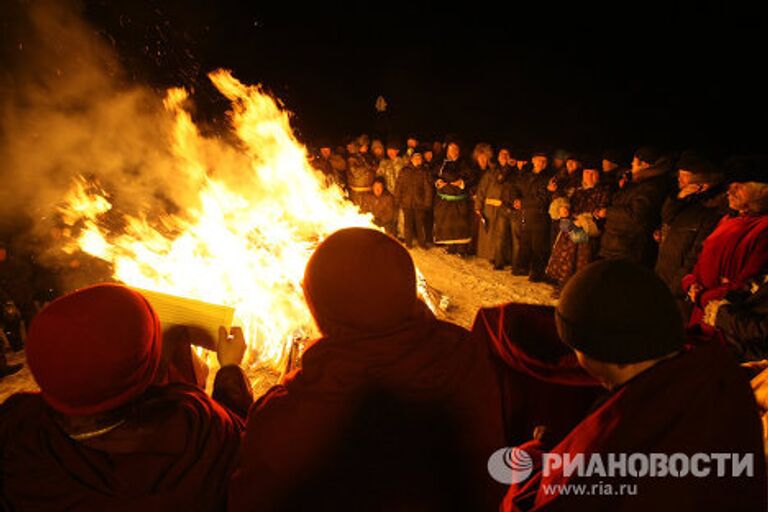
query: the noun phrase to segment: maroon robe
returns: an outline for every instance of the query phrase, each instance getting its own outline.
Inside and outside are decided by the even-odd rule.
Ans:
[[[597,397],[603,393],[603,388],[579,366],[573,353],[559,340],[554,321],[554,309],[550,306],[511,303],[501,306],[481,309],[477,314],[472,331],[473,338],[476,342],[489,348],[501,390],[507,446],[514,446],[529,440],[535,427],[546,426],[545,440],[552,443],[558,442],[585,416]]]
[[[712,345],[695,349],[659,363],[614,391],[560,443],[548,452],[560,454],[627,453],[668,453],[721,453],[754,454],[754,476],[737,478],[712,476],[703,478],[685,477],[658,478],[564,477],[562,470],[555,470],[548,476],[536,471],[526,482],[512,486],[502,505],[503,511],[540,510],[636,511],[671,510],[766,510],[767,487],[760,420],[748,378],[722,347]],[[546,491],[548,485],[569,484],[606,485],[637,484],[637,495],[623,496],[590,495],[584,496]]]
[[[497,384],[484,346],[472,343],[465,329],[435,319],[422,303],[420,312],[395,330],[380,334],[344,333],[344,329],[328,329],[338,334],[315,341],[302,356],[302,368],[259,400],[250,411],[240,465],[233,478],[230,495],[230,510],[496,510],[504,491],[487,476],[487,457],[504,444]]]
[[[38,393],[14,394],[0,406],[0,510],[71,511],[198,511],[221,510],[225,509],[228,478],[234,468],[243,422],[195,386],[176,383],[171,385],[151,387],[129,407],[123,423],[113,430],[89,440],[74,441],[59,425],[52,410]],[[221,394],[225,387],[246,388],[244,376],[239,369],[226,367],[217,376],[217,388]]]

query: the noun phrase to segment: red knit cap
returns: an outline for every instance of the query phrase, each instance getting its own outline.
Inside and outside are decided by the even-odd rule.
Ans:
[[[372,229],[360,228],[349,228],[336,231],[318,246],[308,263],[304,278],[304,290],[306,299],[320,329],[326,335],[339,332],[382,333],[397,327],[412,317],[417,309],[417,300],[415,270],[411,256],[401,244],[386,234]]]
[[[57,411],[71,415],[89,415],[117,408],[143,393],[155,378],[161,355],[161,326],[156,314],[143,296],[124,286],[112,284],[100,284],[73,292],[54,301],[35,317],[30,329],[26,347],[27,361],[47,403]]]

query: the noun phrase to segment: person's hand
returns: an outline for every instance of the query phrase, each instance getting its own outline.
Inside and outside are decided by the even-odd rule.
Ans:
[[[696,283],[693,283],[688,290],[687,294],[691,301],[695,304],[700,293],[703,289],[703,288],[700,284]]]
[[[558,214],[561,219],[570,217],[570,211],[568,207],[564,206],[560,206]]]
[[[516,199],[513,201],[513,205],[514,209],[520,210],[522,206],[521,200],[517,199]]]
[[[216,350],[217,354],[217,358],[221,367],[229,365],[239,366],[242,361],[246,351],[247,347],[241,327],[233,327],[228,335],[226,328],[222,326],[219,327],[218,342]]]
[[[701,186],[696,184],[687,185],[679,191],[678,196],[679,199],[682,199],[690,195],[696,194],[701,190]]]
[[[604,207],[597,210],[596,210],[594,215],[596,218],[600,218],[603,219],[607,217],[607,208]]]
[[[460,179],[450,183],[450,184],[459,188],[463,189],[465,188],[465,184],[463,179]]]
[[[445,180],[439,179],[436,182],[436,187],[439,188],[443,188],[446,184]]]
[[[557,184],[555,178],[551,178],[547,186],[547,190],[551,192],[555,192],[557,189]]]
[[[653,239],[658,243],[660,243],[662,240],[662,231],[659,229],[653,231]]]

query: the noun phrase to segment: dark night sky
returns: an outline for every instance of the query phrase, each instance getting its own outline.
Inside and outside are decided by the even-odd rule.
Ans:
[[[181,85],[194,86],[200,117],[215,118],[226,105],[206,81],[205,73],[220,66],[230,68],[244,81],[262,83],[296,113],[294,124],[305,141],[324,135],[335,137],[372,130],[375,98],[382,93],[390,104],[394,131],[402,136],[411,130],[425,136],[456,131],[468,140],[507,140],[520,145],[555,145],[584,150],[652,143],[678,148],[698,146],[713,153],[766,149],[763,129],[768,119],[768,93],[764,88],[762,27],[753,22],[763,14],[723,6],[669,5],[629,7],[624,2],[612,11],[588,10],[579,5],[564,9],[537,1],[535,8],[509,2],[503,10],[473,2],[458,8],[432,2],[420,7],[364,2],[345,8],[303,7],[297,2],[284,2],[284,9],[265,9],[260,2],[182,0],[126,1],[87,0],[86,17],[114,45],[133,79],[160,87]]]

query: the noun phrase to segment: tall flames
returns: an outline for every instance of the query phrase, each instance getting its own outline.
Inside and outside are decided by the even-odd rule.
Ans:
[[[295,337],[312,335],[314,327],[302,295],[301,281],[307,260],[319,240],[341,227],[372,225],[369,218],[344,199],[341,189],[327,186],[308,162],[306,149],[296,139],[290,127],[288,114],[261,87],[242,84],[229,71],[219,70],[208,75],[217,89],[231,102],[230,121],[236,140],[230,144],[201,134],[185,107],[187,92],[180,88],[168,90],[163,106],[173,119],[169,139],[172,166],[166,171],[173,174],[181,189],[195,192],[178,203],[179,208],[171,213],[123,215],[117,229],[104,219],[114,212],[112,197],[96,182],[82,177],[74,182],[59,212],[66,225],[79,225],[71,249],[78,249],[111,263],[114,278],[131,286],[235,307],[237,324],[243,327],[250,348],[261,363],[276,366],[284,355],[286,343]]]

